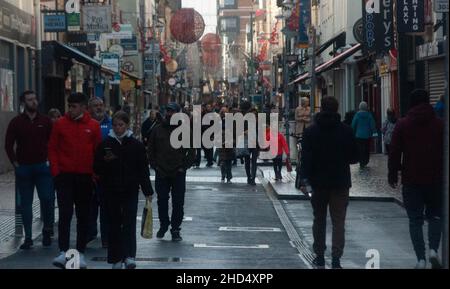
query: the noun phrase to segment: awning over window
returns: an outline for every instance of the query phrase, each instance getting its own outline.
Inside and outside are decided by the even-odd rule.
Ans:
[[[91,57],[72,47],[64,44],[60,42],[54,41],[53,43],[57,52],[61,54],[69,57],[76,60],[76,61],[96,68],[101,70],[101,71],[110,75],[114,75],[115,73],[111,70],[108,68],[104,66],[98,61]]]
[[[315,68],[315,74],[319,74],[326,71],[339,64],[346,59],[354,54],[362,48],[362,44],[359,43],[357,44],[338,55],[326,62],[321,64]],[[292,85],[305,80],[311,77],[309,72],[305,72],[297,77],[294,81],[290,82],[289,85]]]
[[[136,75],[131,73],[124,70],[121,70],[122,75],[124,75],[131,79],[136,81],[138,80],[142,80],[142,78],[140,78],[140,77]]]

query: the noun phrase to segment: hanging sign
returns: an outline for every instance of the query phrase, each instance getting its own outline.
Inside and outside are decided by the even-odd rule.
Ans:
[[[424,7],[425,2],[422,0],[398,0],[397,3],[397,25],[399,33],[416,33],[425,31],[425,5]]]

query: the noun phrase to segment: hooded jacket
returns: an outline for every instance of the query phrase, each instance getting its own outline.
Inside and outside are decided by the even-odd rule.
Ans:
[[[137,193],[140,186],[145,196],[153,195],[153,189],[150,182],[150,174],[148,165],[148,161],[144,145],[139,141],[133,137],[133,133],[129,130],[121,140],[112,129],[107,137],[96,150],[94,166],[95,173],[100,177],[100,183],[106,192],[119,193]]]
[[[371,138],[376,131],[376,128],[375,121],[371,113],[367,111],[359,111],[354,117],[352,123],[352,127],[355,133],[356,138],[361,139],[367,139]]]
[[[432,185],[441,184],[443,177],[443,149],[444,125],[443,121],[436,117],[435,113],[432,106],[428,104],[422,104],[412,108],[408,113],[406,117],[398,121],[393,133],[391,144],[388,164],[389,170],[389,183],[397,183],[398,179],[398,171],[401,171],[403,185]]]
[[[336,113],[321,112],[317,114],[313,125],[306,129],[303,136],[302,147],[300,177],[302,180],[307,179],[314,189],[349,189],[351,186],[350,164],[354,164],[358,162],[358,153],[356,141],[351,128],[340,121],[340,115]]]
[[[148,145],[148,153],[150,165],[153,169],[164,177],[170,177],[174,176],[179,172],[184,172],[190,168],[194,164],[196,154],[195,149],[181,148],[176,149],[172,147],[170,140],[171,134],[176,127],[170,126],[168,122],[164,121],[153,129],[149,138]]]
[[[93,174],[93,168],[94,154],[96,147],[100,144],[102,139],[100,126],[98,122],[92,119],[87,112],[79,120],[74,120],[66,115],[55,123],[53,128],[48,146],[49,149],[48,154],[52,175],[55,177],[62,173],[85,174]]]

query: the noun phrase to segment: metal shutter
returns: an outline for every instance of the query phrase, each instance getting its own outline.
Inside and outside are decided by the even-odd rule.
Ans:
[[[430,98],[432,105],[436,104],[439,100],[440,95],[445,93],[446,80],[445,73],[445,62],[442,58],[437,60],[430,60],[428,63],[428,86],[430,94]]]

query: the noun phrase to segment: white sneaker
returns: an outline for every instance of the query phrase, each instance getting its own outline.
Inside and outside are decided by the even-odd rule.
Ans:
[[[436,251],[432,249],[429,252],[429,262],[431,263],[432,267],[432,269],[440,269],[442,268],[441,264],[437,251]]]
[[[124,268],[122,267],[123,263],[121,262],[117,262],[119,263],[116,263],[112,265],[112,269],[116,270]]]
[[[85,255],[84,254],[80,254],[80,269],[87,269],[87,264],[85,259]]]
[[[52,264],[57,267],[61,269],[65,269],[67,261],[66,256],[66,252],[61,251],[59,255],[55,258],[53,260]]]
[[[136,267],[136,263],[134,258],[127,258],[125,261],[125,265],[126,269],[135,269]]]
[[[415,269],[426,269],[426,262],[425,260],[422,260],[418,261],[418,262],[415,267]]]

